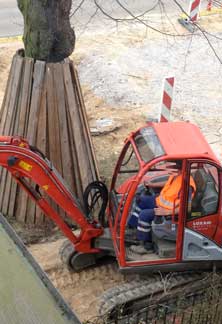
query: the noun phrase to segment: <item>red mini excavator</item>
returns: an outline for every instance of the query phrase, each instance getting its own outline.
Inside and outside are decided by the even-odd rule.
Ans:
[[[17,182],[34,200],[47,216],[51,218],[63,232],[68,239],[61,249],[62,260],[75,271],[79,271],[96,263],[98,259],[106,255],[110,255],[116,257],[121,271],[137,273],[141,272],[176,271],[177,275],[173,277],[171,286],[176,287],[198,279],[203,275],[195,270],[208,270],[215,266],[219,267],[222,263],[222,220],[221,199],[222,167],[198,128],[193,124],[186,122],[169,122],[167,123],[149,123],[131,134],[126,140],[115,169],[109,194],[104,184],[97,182],[90,184],[86,189],[84,196],[85,206],[81,206],[77,199],[71,193],[61,177],[53,166],[41,152],[29,145],[27,141],[18,137],[0,137],[0,165],[4,167],[10,172]],[[168,180],[169,176],[177,173],[177,160],[182,164],[182,185],[180,193],[181,200],[179,214],[173,211],[171,216],[157,217],[152,224],[152,237],[154,248],[153,252],[141,255],[132,252],[129,246],[139,244],[135,235],[135,229],[129,227],[129,221],[137,207],[136,202],[137,195],[158,195],[164,182]],[[120,304],[129,304],[137,300],[142,300],[149,295],[161,291],[154,276],[149,276],[145,282],[135,282],[104,295],[101,312],[110,312]],[[74,223],[81,229],[77,235],[49,204],[47,196],[57,203]],[[194,179],[196,190],[190,207],[188,203],[190,175]],[[99,195],[103,201],[98,219],[92,216],[92,208],[97,202]],[[31,186],[29,179],[37,185]]]

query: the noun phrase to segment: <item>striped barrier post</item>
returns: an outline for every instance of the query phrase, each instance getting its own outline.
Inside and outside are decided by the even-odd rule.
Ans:
[[[200,9],[201,0],[191,0],[190,2],[189,9],[187,15],[182,13],[181,18],[178,19],[178,22],[190,32],[193,33],[195,29],[195,24],[193,23],[196,23],[199,17],[199,13]]]
[[[200,9],[200,6],[201,0],[192,0],[190,3],[189,12],[188,10],[189,14],[189,20],[193,22],[196,22],[198,18]]]
[[[163,92],[161,105],[161,109],[160,122],[166,122],[170,121],[170,112],[172,104],[173,95],[174,81],[174,77],[168,77],[164,79]]]
[[[208,0],[207,9],[207,11],[211,11],[212,7],[212,0]]]

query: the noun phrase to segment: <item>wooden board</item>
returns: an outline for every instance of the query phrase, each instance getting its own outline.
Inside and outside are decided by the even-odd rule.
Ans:
[[[1,109],[0,129],[0,134],[4,134],[4,129],[6,121],[7,112],[10,100],[10,96],[12,88],[13,81],[15,76],[15,74],[14,72],[17,60],[16,55],[13,58],[10,70],[9,78],[8,78],[6,90]],[[4,190],[6,178],[6,170],[0,167],[0,180],[1,178],[0,187],[0,211],[1,209],[3,204]]]
[[[30,144],[35,146],[36,144],[37,133],[39,116],[40,108],[42,97],[44,81],[46,65],[45,62],[40,61],[36,61],[34,67],[33,81],[32,94],[30,105],[29,117],[28,121],[27,130],[27,138]],[[26,223],[30,223],[31,224],[35,223],[36,215],[36,206],[31,199],[32,198],[28,198],[27,202],[26,217]]]
[[[79,111],[73,87],[72,79],[69,64],[64,64],[63,68],[64,72],[64,76],[66,92],[68,101],[70,117],[72,130],[73,132],[73,139],[74,137],[76,151],[78,152],[78,163],[80,172],[81,180],[82,183],[87,184],[91,181],[89,173],[90,169],[90,164],[86,149],[85,144],[83,141],[84,137],[81,122]]]
[[[53,64],[53,74],[54,84],[56,91],[56,102],[58,115],[60,134],[60,140],[61,150],[60,155],[61,153],[62,174],[67,183],[69,183],[71,188],[74,188],[75,185],[74,180],[73,163],[71,154],[70,149],[70,138],[68,133],[68,129],[67,110],[65,96],[65,89],[63,79],[63,70],[61,64]],[[62,82],[60,81],[62,77]]]
[[[92,157],[91,162],[91,169],[93,176],[93,178],[99,179],[100,178],[97,163],[97,161],[93,144],[90,132],[85,105],[83,97],[80,83],[77,71],[74,66],[72,60],[70,63],[70,68],[71,72],[73,75],[74,79],[74,83],[77,89],[76,88],[76,93],[79,99],[79,105],[83,119],[84,128],[86,131],[87,138],[86,139],[86,143],[88,151],[88,156]]]
[[[57,102],[56,103],[57,98],[55,94],[54,88],[53,71],[53,65],[47,63],[46,76],[47,98],[47,106],[48,120],[49,154],[49,159],[54,162],[53,163],[56,168],[60,173],[62,172],[61,153],[61,148],[60,139],[61,137],[60,132],[61,130],[59,126],[59,119],[58,115]]]
[[[39,112],[39,108],[40,104],[45,70],[45,63],[43,62],[37,61],[34,66],[34,71],[32,77],[30,81],[32,83],[31,88],[32,86],[32,91],[30,101],[30,107],[26,110],[26,114],[28,121],[27,133],[25,134],[31,145],[35,145],[37,130]],[[18,201],[19,207],[18,205],[17,213],[16,217],[18,221],[24,221],[31,224],[35,223],[35,209],[36,207],[26,193],[20,190]]]
[[[18,109],[20,109],[19,117],[17,117],[18,125],[14,133],[24,137],[26,136],[27,124],[27,118],[29,111],[29,107],[31,95],[31,83],[33,72],[33,68],[34,64],[33,60],[29,58],[25,58],[24,60],[23,81],[22,86],[23,88],[19,96],[21,101],[20,101]],[[14,213],[15,207],[18,191],[18,187],[16,182],[14,181],[12,184],[10,193],[9,202],[8,212],[7,214],[10,218],[14,217]],[[21,215],[24,217],[23,222],[25,218],[25,215]]]
[[[53,68],[54,64],[47,64],[46,75],[47,102],[48,126],[48,136],[49,152],[48,156],[57,170],[62,175],[62,165],[61,144],[61,133],[62,129],[61,129],[59,124],[58,107],[56,92],[57,90],[54,83]],[[59,212],[59,207],[55,202],[51,200],[51,204],[56,211]],[[60,215],[64,218],[64,213],[60,210]],[[64,82],[60,78],[61,84]]]
[[[44,83],[43,89],[40,107],[38,125],[37,134],[36,147],[44,154],[48,153],[47,152],[47,120],[46,93],[46,86]],[[41,210],[37,205],[36,208],[35,222],[38,226],[43,224],[45,219],[44,216],[43,212]],[[46,79],[45,82],[46,84]]]
[[[20,113],[21,107],[21,96],[19,96],[22,87],[23,79],[24,62],[22,58],[19,58],[19,60],[17,60],[17,66],[18,74],[14,80],[15,82],[15,100],[12,100],[11,104],[12,106],[12,115],[10,127],[8,133],[6,129],[5,131],[10,135],[16,132],[17,134],[18,130],[19,119],[18,117]],[[4,193],[2,207],[2,213],[6,215],[8,215],[8,211],[9,207],[11,192],[13,191],[13,186],[16,186],[10,174],[8,173],[7,172],[6,176]]]
[[[17,109],[17,105],[16,104],[18,99],[18,95],[20,87],[20,83],[22,74],[23,60],[21,57],[15,57],[15,71],[13,80],[11,88],[11,95],[9,101],[8,100],[7,113],[5,119],[5,121],[2,135],[11,135],[13,132],[13,127],[15,123],[16,113]],[[4,170],[2,173],[0,191],[0,197],[1,205],[0,207],[3,213],[7,214],[8,210],[9,198],[10,194],[11,182],[11,176]]]

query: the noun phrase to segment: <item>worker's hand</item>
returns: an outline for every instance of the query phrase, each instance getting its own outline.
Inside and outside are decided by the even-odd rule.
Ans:
[[[158,208],[154,208],[154,212],[156,216],[165,216],[172,215],[172,211],[166,209],[162,207],[156,207]]]

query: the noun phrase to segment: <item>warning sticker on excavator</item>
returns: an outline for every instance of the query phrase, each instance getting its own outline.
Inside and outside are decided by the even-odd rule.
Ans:
[[[30,172],[32,170],[33,166],[22,160],[19,161],[19,166],[26,171]]]
[[[49,185],[43,185],[42,187],[46,192],[49,188]]]

